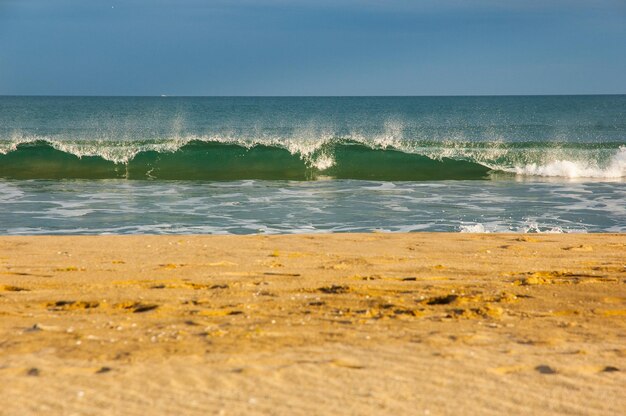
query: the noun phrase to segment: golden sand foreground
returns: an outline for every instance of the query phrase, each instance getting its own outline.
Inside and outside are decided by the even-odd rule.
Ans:
[[[623,414],[626,402],[626,235],[484,235],[421,234],[363,234],[235,237],[222,236],[0,237],[0,394],[2,415],[56,414],[308,414]]]

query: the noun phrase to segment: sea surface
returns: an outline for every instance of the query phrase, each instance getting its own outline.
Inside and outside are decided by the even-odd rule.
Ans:
[[[0,97],[0,234],[88,234],[195,233],[230,234],[388,231],[515,232],[626,232],[626,95],[601,96],[396,97]]]

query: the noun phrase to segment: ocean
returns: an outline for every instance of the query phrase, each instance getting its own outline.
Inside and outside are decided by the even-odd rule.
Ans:
[[[200,233],[221,234],[438,231],[463,232],[626,232],[626,95],[603,96],[384,97],[0,97],[0,234],[177,234]]]

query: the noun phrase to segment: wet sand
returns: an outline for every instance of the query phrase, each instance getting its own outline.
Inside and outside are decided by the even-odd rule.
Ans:
[[[0,237],[0,395],[2,415],[56,414],[426,414],[552,414],[619,415],[626,405],[626,235],[511,235],[418,233],[414,234],[350,234],[278,236],[162,236]]]

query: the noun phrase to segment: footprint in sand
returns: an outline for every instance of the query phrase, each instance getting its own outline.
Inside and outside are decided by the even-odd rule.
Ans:
[[[87,309],[91,309],[99,307],[100,303],[96,301],[72,301],[63,300],[59,301],[47,302],[46,306],[49,310],[60,311],[74,310]]]
[[[23,291],[28,291],[30,290],[22,287],[21,287],[9,285],[0,285],[0,291],[20,292]]]
[[[138,302],[127,302],[123,303],[115,304],[115,308],[128,310],[134,313],[141,313],[151,311],[158,308],[160,306],[156,304],[146,304]]]
[[[593,247],[588,245],[577,245],[579,246],[575,246],[563,247],[562,250],[580,252],[586,252],[593,251]]]
[[[536,371],[542,374],[556,374],[557,372],[556,370],[551,367],[547,365],[539,365],[535,367],[535,369]]]
[[[330,285],[332,286],[322,287],[318,288],[318,291],[328,294],[339,294],[348,293],[350,289],[348,286],[336,285]]]

